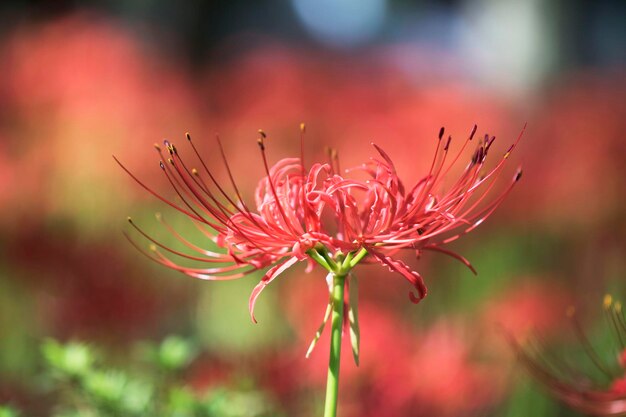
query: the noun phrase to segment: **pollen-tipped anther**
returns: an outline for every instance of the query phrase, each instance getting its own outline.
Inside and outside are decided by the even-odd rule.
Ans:
[[[153,145],[156,150],[160,152],[161,150],[161,148],[159,144],[155,142]]]
[[[609,293],[604,296],[603,303],[604,308],[608,310],[611,306],[613,301],[612,298],[612,297]]]
[[[300,129],[302,133],[305,133],[306,129],[306,127],[305,123],[301,123],[300,125]]]
[[[191,141],[191,137],[189,132],[186,132],[185,135],[188,141]]]
[[[443,127],[441,127],[438,135],[439,140],[441,140],[444,134],[445,130],[445,128]]]
[[[511,152],[515,146],[515,144],[512,144],[508,149],[504,155],[503,158],[506,159],[509,157]]]
[[[522,178],[523,172],[521,169],[519,169],[516,174],[514,181],[516,182],[520,180]]]

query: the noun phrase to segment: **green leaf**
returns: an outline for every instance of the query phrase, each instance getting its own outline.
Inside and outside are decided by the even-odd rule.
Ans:
[[[350,338],[354,360],[356,365],[359,366],[360,338],[360,333],[358,315],[358,281],[354,274],[350,274],[348,283],[349,297],[349,305],[348,316],[350,331]]]

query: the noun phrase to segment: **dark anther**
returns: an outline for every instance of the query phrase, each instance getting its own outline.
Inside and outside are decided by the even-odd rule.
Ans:
[[[473,127],[473,128],[470,134],[469,140],[472,140],[477,130],[477,126],[476,123]]]

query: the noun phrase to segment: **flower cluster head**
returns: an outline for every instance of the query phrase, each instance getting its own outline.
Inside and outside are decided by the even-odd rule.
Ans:
[[[509,335],[509,339],[520,361],[530,373],[534,377],[546,387],[553,396],[577,411],[594,416],[609,416],[626,415],[626,318],[622,310],[622,304],[618,301],[614,301],[610,295],[604,297],[604,310],[608,332],[604,333],[611,338],[607,340],[613,348],[612,352],[598,348],[597,337],[593,341],[587,337],[573,307],[568,308],[567,317],[578,340],[579,348],[586,357],[575,362],[565,360],[564,355],[551,351],[542,339],[536,336],[522,343]]]
[[[329,150],[327,161],[307,165],[302,150],[299,158],[285,158],[270,166],[266,150],[267,134],[259,129],[258,148],[266,176],[259,181],[253,207],[242,195],[229,165],[220,138],[216,138],[227,180],[219,182],[214,170],[202,159],[189,134],[185,135],[198,165],[190,165],[174,144],[166,140],[163,147],[155,145],[160,157],[160,168],[173,188],[176,198],[172,200],[162,196],[145,185],[120,163],[137,182],[151,193],[189,218],[217,249],[210,250],[189,241],[160,216],[159,220],[189,251],[183,252],[163,244],[130,220],[135,229],[151,243],[149,251],[130,239],[142,252],[156,262],[196,278],[211,280],[224,280],[238,278],[259,270],[268,269],[250,297],[250,312],[254,321],[253,309],[260,292],[281,273],[299,261],[307,261],[309,271],[318,263],[331,274],[345,276],[360,262],[378,263],[403,276],[414,288],[408,295],[415,304],[427,295],[427,289],[420,274],[399,258],[402,251],[411,251],[418,255],[423,251],[438,251],[456,258],[475,271],[466,259],[443,246],[474,229],[497,208],[521,176],[519,169],[508,186],[494,195],[494,187],[517,140],[491,169],[486,170],[485,164],[495,137],[480,138],[461,175],[444,192],[443,181],[453,166],[461,160],[465,150],[474,139],[477,129],[475,125],[457,153],[450,154],[451,136],[445,137],[443,127],[439,132],[435,154],[429,169],[421,179],[409,187],[402,182],[391,159],[385,151],[373,143],[375,156],[357,168],[341,171],[337,151]],[[178,262],[185,259],[202,264],[207,267],[190,267]],[[301,144],[304,139],[305,128],[302,123],[300,131]]]

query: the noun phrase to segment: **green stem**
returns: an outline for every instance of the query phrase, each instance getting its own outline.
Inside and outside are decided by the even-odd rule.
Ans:
[[[344,303],[344,295],[345,275],[333,275],[332,305],[330,353],[325,404],[324,417],[336,417],[337,413],[340,361],[342,334]]]
[[[365,248],[361,248],[361,249],[347,265],[350,269],[355,267],[368,253],[366,249]]]

